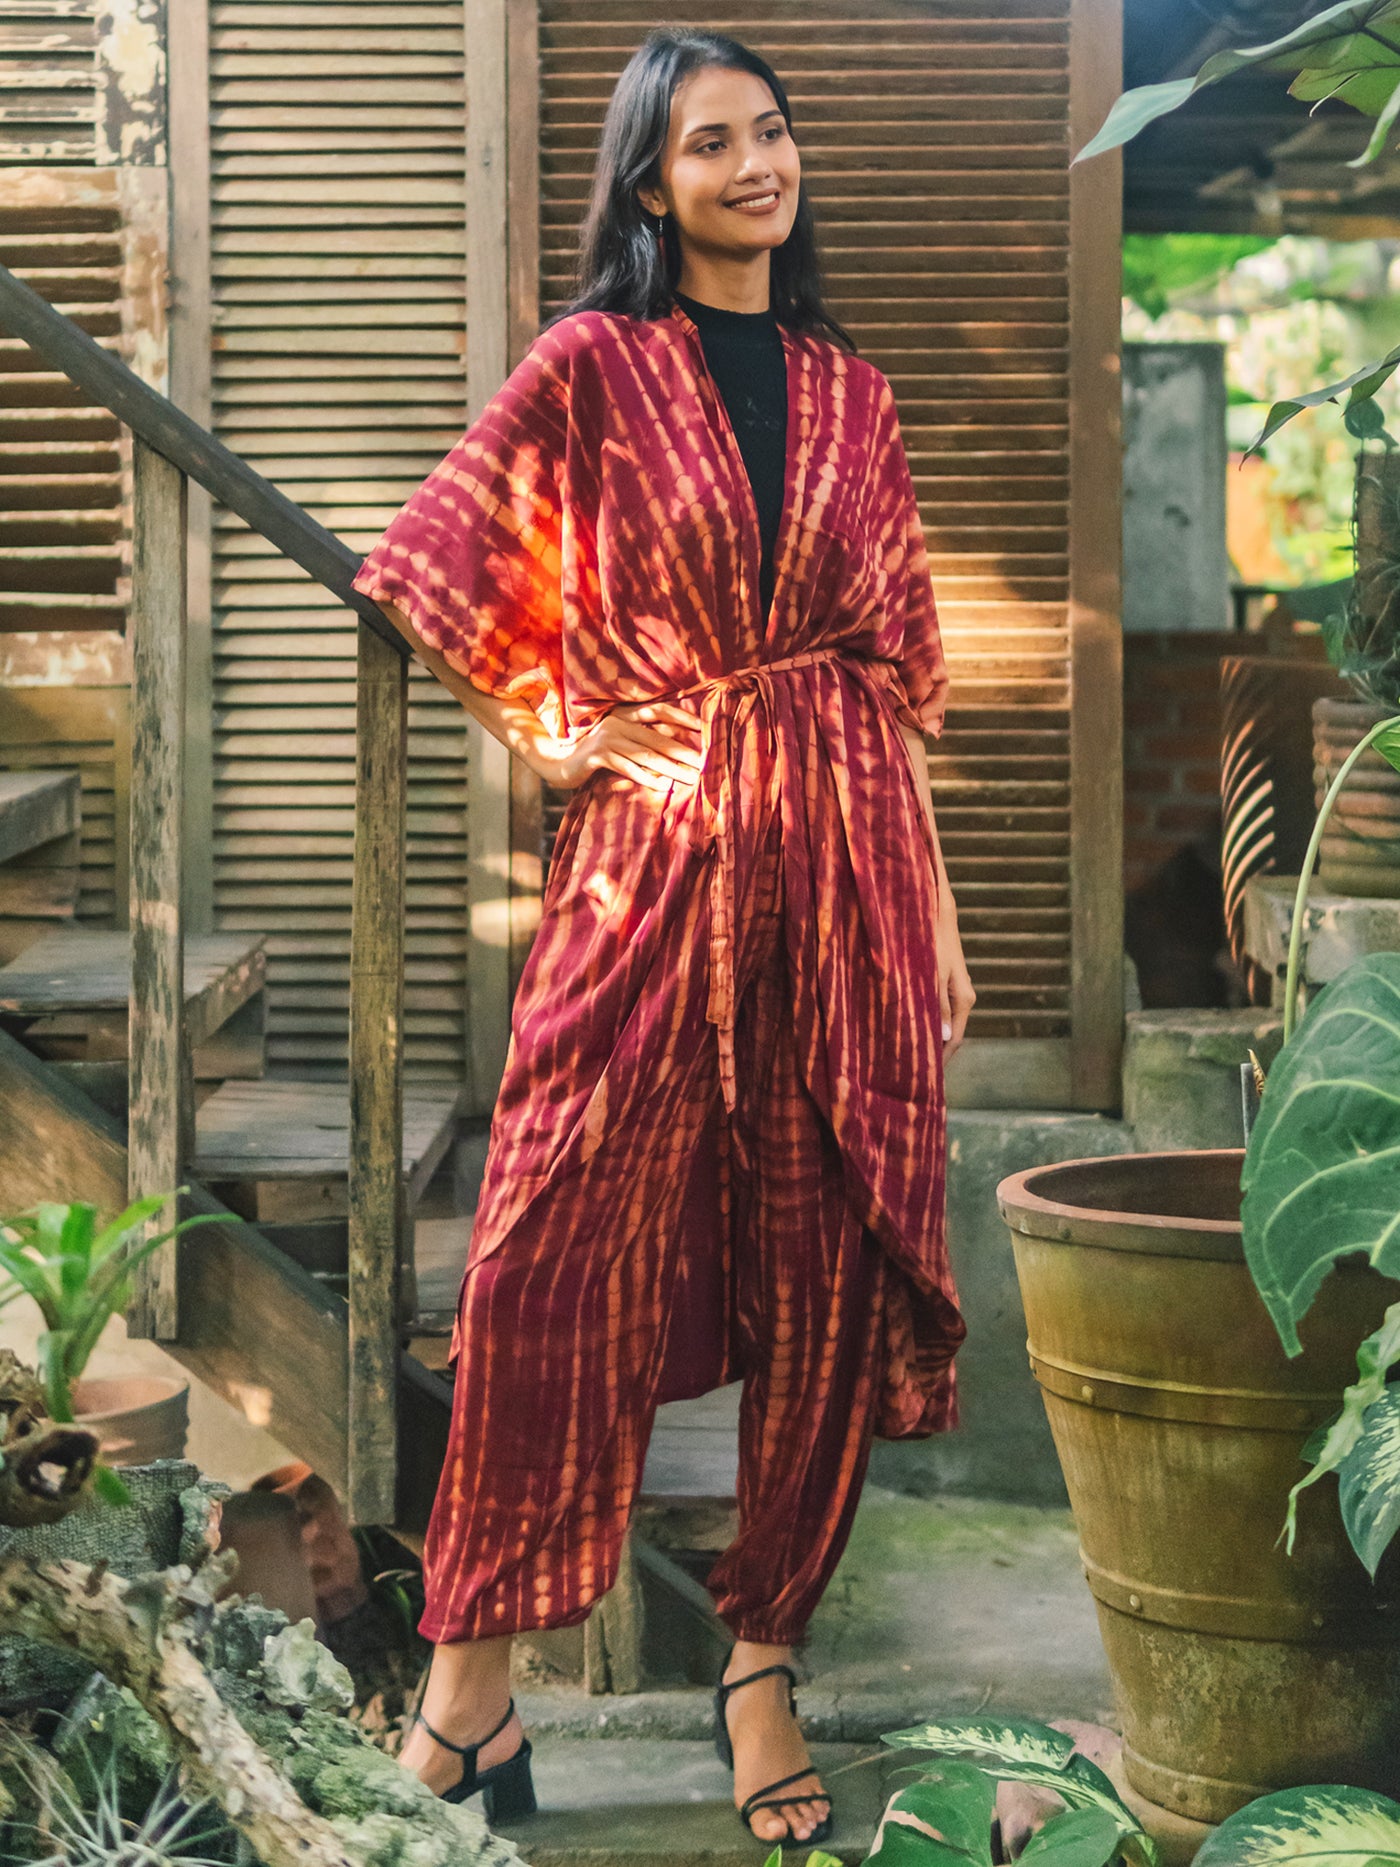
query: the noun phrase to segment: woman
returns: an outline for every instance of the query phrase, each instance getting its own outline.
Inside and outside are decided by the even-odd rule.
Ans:
[[[508,1693],[510,1635],[580,1622],[613,1581],[656,1404],[742,1378],[738,1536],[707,1582],[736,1641],[716,1695],[716,1737],[743,1817],[759,1840],[815,1841],[829,1831],[829,1806],[794,1719],[792,1652],[845,1544],[873,1436],[920,1437],[953,1424],[952,1358],[962,1334],[943,1238],[943,1058],[960,1044],[972,997],[926,784],[923,735],[941,729],[946,679],[926,556],[889,386],[822,307],[813,228],[784,90],[763,59],[721,35],[654,32],[620,77],[607,116],[580,257],[581,295],[536,341],[497,397],[385,532],[357,579],[473,713],[544,781],[573,792],[557,839],[538,933],[521,978],[454,1339],[457,1371],[451,1440],[425,1549],[426,1633],[436,1653],[403,1761],[450,1798],[483,1788],[492,1820],[533,1808],[528,1747]]]

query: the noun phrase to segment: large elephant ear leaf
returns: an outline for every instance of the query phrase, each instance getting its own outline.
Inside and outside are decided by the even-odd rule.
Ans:
[[[1400,1388],[1391,1387],[1365,1412],[1361,1437],[1339,1467],[1340,1499],[1343,1521],[1356,1552],[1374,1579],[1379,1562],[1400,1526]]]
[[[1207,1838],[1192,1867],[1265,1867],[1305,1861],[1315,1867],[1400,1867],[1400,1804],[1372,1792],[1338,1785],[1287,1790],[1256,1800],[1226,1820]]]
[[[1400,53],[1384,40],[1383,27],[1400,24],[1398,0],[1345,0],[1314,15],[1283,37],[1260,46],[1222,50],[1207,60],[1194,76],[1132,89],[1117,99],[1102,128],[1076,159],[1083,160],[1123,145],[1152,122],[1180,106],[1200,90],[1251,67],[1298,74],[1291,90],[1308,101],[1335,95],[1365,114],[1380,118],[1390,98],[1400,64]]]
[[[1362,1252],[1377,1270],[1400,1276],[1400,1204],[1394,1195],[1400,1168],[1400,953],[1369,954],[1354,962],[1320,992],[1270,1070],[1242,1169],[1243,1246],[1251,1274],[1289,1355],[1302,1351],[1297,1327],[1335,1259]]]

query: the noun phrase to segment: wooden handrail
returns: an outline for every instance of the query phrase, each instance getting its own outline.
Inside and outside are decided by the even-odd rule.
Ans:
[[[192,478],[357,614],[357,760],[351,951],[349,1235],[346,1504],[354,1523],[392,1523],[396,1517],[398,1309],[406,1223],[401,1171],[408,645],[374,603],[351,587],[362,558],[5,268],[0,265],[0,329],[20,338],[134,433],[132,590],[128,616],[133,655],[132,854],[128,1197],[166,1192],[192,1156],[193,1083],[184,1017],[181,776],[184,740],[185,481]],[[169,1243],[142,1264],[127,1321],[133,1332],[175,1342],[180,1339],[176,1248]]]
[[[0,264],[0,328],[23,341],[129,427],[138,437],[246,522],[347,606],[406,658],[409,647],[373,601],[352,588],[362,558],[226,446]]]

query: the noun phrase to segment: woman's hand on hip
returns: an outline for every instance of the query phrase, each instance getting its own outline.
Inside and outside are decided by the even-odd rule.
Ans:
[[[692,788],[703,764],[703,730],[699,718],[673,703],[657,701],[616,705],[571,746],[554,741],[550,749],[539,747],[530,765],[544,781],[560,789],[577,789],[601,768],[612,771],[660,792],[677,783]]]

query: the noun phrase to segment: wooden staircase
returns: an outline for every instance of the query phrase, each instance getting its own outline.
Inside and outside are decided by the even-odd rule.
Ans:
[[[33,939],[0,973],[0,1205],[11,1211],[41,1200],[87,1199],[106,1209],[181,1186],[180,1210],[208,1220],[146,1262],[129,1329],[155,1338],[196,1376],[255,1419],[335,1486],[355,1523],[391,1525],[409,1542],[422,1536],[444,1458],[451,1396],[442,1336],[415,1337],[411,1215],[459,1132],[466,1087],[404,1089],[402,1062],[407,647],[378,609],[352,589],[358,556],[0,265],[0,328],[133,432],[131,598],[130,933],[69,926]],[[256,936],[195,934],[184,926],[183,772],[186,475],[202,486],[359,615],[349,1083],[290,1084],[263,1076],[264,949]],[[715,1489],[713,1458],[643,1501],[618,1586],[582,1629],[566,1630],[553,1659],[597,1692],[712,1675],[726,1638],[695,1575],[732,1528],[732,1476]],[[16,773],[0,780],[0,871],[76,835],[77,774]],[[464,1256],[470,1216],[451,1205]],[[463,1150],[479,1170],[483,1132]],[[683,1434],[668,1456],[684,1467]]]

